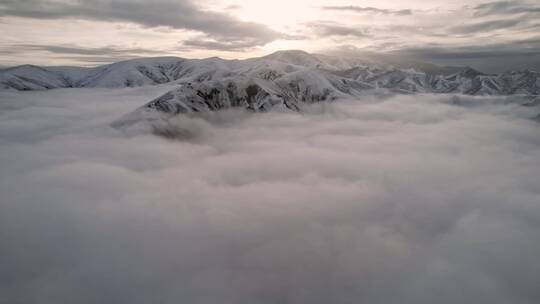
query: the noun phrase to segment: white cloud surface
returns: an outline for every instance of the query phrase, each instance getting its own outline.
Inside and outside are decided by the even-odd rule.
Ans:
[[[540,253],[540,142],[537,123],[523,118],[530,109],[488,98],[463,98],[464,106],[452,105],[450,96],[402,96],[381,100],[373,98],[307,107],[304,114],[286,113],[249,114],[233,111],[213,115],[207,120],[185,117],[170,122],[169,128],[181,130],[182,140],[167,140],[142,131],[134,134],[112,129],[108,123],[169,88],[161,87],[118,90],[79,89],[24,93],[0,92],[0,293],[8,303],[429,303],[539,303],[540,267],[536,260]]]

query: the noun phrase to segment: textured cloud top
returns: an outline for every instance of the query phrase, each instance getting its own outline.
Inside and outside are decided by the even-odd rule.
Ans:
[[[172,140],[159,137],[144,128],[126,132],[109,127],[110,121],[170,89],[167,85],[134,89],[79,89],[24,93],[0,92],[0,247],[0,292],[8,302],[41,303],[354,303],[537,303],[540,299],[538,290],[540,243],[540,143],[537,123],[527,118],[531,110],[495,97],[461,97],[459,105],[449,96],[399,96],[382,99],[368,96],[355,100],[319,104],[304,108],[304,113],[279,113],[251,114],[235,110],[211,113],[204,117],[177,117],[168,121],[167,129],[177,131]]]

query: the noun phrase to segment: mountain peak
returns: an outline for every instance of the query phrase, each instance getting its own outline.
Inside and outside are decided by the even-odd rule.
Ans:
[[[460,75],[464,77],[473,78],[477,76],[484,75],[486,75],[485,74],[474,69],[472,67],[466,66],[463,70],[459,72]]]
[[[303,50],[297,50],[292,49],[288,50],[281,50],[277,51],[263,57],[270,57],[289,56],[311,56],[315,57],[313,55]]]
[[[282,62],[289,64],[302,66],[310,68],[332,69],[332,66],[328,64],[319,58],[315,55],[302,50],[281,50],[265,56],[259,59],[266,60],[272,60]]]
[[[203,59],[188,59],[172,57],[139,58],[91,68],[61,67],[39,67],[29,65],[0,70],[0,89],[33,90],[73,87],[130,87],[174,82],[181,83],[221,80],[225,77],[234,77],[243,76],[273,81],[279,78],[294,80],[300,86],[313,80],[317,85],[326,81],[314,81],[336,76],[343,78],[336,85],[341,86],[351,81],[362,82],[363,86],[410,92],[427,92],[505,95],[511,94],[538,95],[540,91],[538,84],[540,74],[530,71],[515,71],[499,75],[482,73],[470,67],[441,67],[431,64],[408,62],[403,62],[398,65],[370,65],[359,58],[351,59],[313,54],[299,50],[281,50],[263,57],[241,60],[230,60],[214,57]],[[288,79],[300,71],[302,76],[294,79]],[[304,89],[313,90],[322,86],[314,85]],[[302,77],[302,81],[295,80]]]

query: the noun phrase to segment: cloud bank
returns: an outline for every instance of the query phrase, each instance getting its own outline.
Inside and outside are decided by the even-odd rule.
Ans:
[[[134,1],[119,0],[107,1],[102,0],[78,1],[22,0],[6,0],[0,6],[0,16],[13,16],[37,19],[82,19],[104,21],[119,21],[136,23],[148,27],[166,27],[177,29],[191,30],[200,32],[212,39],[228,41],[245,42],[249,41],[251,46],[262,45],[278,38],[280,34],[261,24],[253,22],[245,22],[225,13],[210,11],[202,9],[189,0],[160,0],[149,2],[140,0]]]
[[[324,6],[321,8],[325,10],[344,11],[348,11],[358,13],[374,14],[391,15],[412,15],[412,9],[393,10],[389,9],[383,9],[372,7],[365,7],[350,5],[348,6]]]
[[[171,88],[166,86],[120,90],[59,90],[29,93],[0,92],[0,247],[0,294],[8,303],[350,303],[539,303],[540,267],[536,260],[540,253],[540,143],[537,123],[524,118],[532,109],[489,98],[462,98],[458,107],[450,96],[400,96],[381,100],[373,97],[307,107],[302,115],[291,113],[250,114],[231,110],[202,119],[186,117],[169,121],[166,127],[181,131],[177,140],[164,139],[142,130],[126,133],[108,126],[112,120]]]

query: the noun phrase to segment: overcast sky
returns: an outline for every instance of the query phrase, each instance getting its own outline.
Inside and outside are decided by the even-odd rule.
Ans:
[[[0,49],[0,65],[6,66],[25,63],[55,65],[71,64],[80,65],[93,65],[142,56],[165,56],[243,58],[257,56],[284,49],[301,49],[312,52],[344,50],[361,54],[366,51],[387,53],[408,59],[429,61],[438,63],[468,65],[492,71],[514,68],[540,68],[540,2],[533,0],[487,1],[483,0],[429,0],[396,1],[392,0],[295,0],[250,1],[244,0],[154,0],[150,1],[136,0],[0,0],[0,34],[2,38]]]

